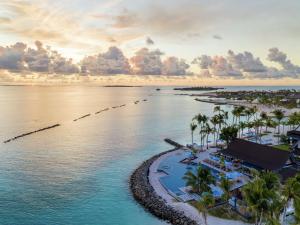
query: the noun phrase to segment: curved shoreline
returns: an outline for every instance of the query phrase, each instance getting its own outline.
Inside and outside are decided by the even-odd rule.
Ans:
[[[178,150],[177,148],[158,154],[143,162],[133,173],[130,178],[130,188],[136,201],[140,203],[144,208],[159,218],[167,221],[175,225],[197,225],[197,222],[188,217],[184,215],[184,212],[180,212],[174,209],[166,203],[166,201],[156,194],[155,190],[151,185],[148,178],[149,172],[150,167],[154,161],[164,154]]]
[[[159,178],[167,175],[156,171],[161,161],[174,154],[179,154],[184,150],[179,147],[174,148],[174,149],[160,153],[143,162],[132,174],[130,180],[130,187],[136,201],[140,203],[144,208],[159,218],[176,225],[199,225],[204,224],[202,216],[195,207],[187,203],[176,201],[173,196],[170,195],[160,183]],[[232,220],[224,219],[208,215],[207,220],[208,224],[219,225],[248,225],[250,224],[237,220]],[[205,153],[209,155],[209,152]]]

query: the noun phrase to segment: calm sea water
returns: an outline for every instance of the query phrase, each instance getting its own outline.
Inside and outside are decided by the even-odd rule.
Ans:
[[[25,86],[0,86],[0,219],[0,225],[76,224],[87,225],[159,225],[166,224],[143,210],[133,199],[130,193],[128,182],[130,174],[143,161],[155,154],[171,148],[163,142],[164,138],[168,137],[183,143],[190,142],[189,124],[192,117],[198,112],[211,114],[214,106],[210,104],[197,102],[187,96],[176,96],[170,87],[165,87],[158,93],[154,87],[132,88],[112,88],[79,86],[57,87]],[[60,127],[22,138],[7,144],[2,143],[5,139],[56,123],[62,123]],[[113,109],[94,116],[94,112],[109,107],[126,103],[125,107]],[[267,89],[264,87],[230,87],[230,89]],[[74,122],[72,120],[90,112],[90,117]],[[132,102],[148,98],[148,101],[136,104]]]

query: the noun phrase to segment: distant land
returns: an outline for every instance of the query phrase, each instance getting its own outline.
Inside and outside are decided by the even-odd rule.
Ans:
[[[137,86],[123,85],[106,85],[102,87],[144,87],[142,86]]]
[[[204,86],[202,87],[190,87],[178,88],[174,88],[173,90],[188,91],[210,91],[214,90],[225,89],[221,87],[208,87]]]

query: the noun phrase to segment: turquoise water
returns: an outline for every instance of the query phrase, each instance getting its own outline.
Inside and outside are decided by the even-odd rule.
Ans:
[[[192,117],[198,112],[212,114],[213,105],[197,102],[187,96],[175,96],[170,88],[162,88],[162,92],[157,92],[154,87],[140,88],[112,88],[77,86],[68,87],[14,86],[0,86],[0,93],[0,199],[0,225],[72,224],[100,225],[160,225],[164,223],[143,210],[133,199],[128,188],[128,179],[133,170],[144,160],[160,152],[170,149],[168,145],[163,142],[164,138],[169,137],[183,143],[190,142],[189,124]],[[41,128],[56,123],[62,123],[60,127],[22,138],[4,145],[2,141],[25,132]],[[123,104],[127,106],[95,115],[93,113],[104,108]],[[88,113],[93,114],[89,117],[73,123],[73,119]],[[145,98],[149,100],[135,105],[133,102]]]
[[[178,196],[185,194],[185,193],[179,189],[186,186],[186,182],[183,178],[187,171],[192,171],[195,175],[199,165],[195,164],[196,165],[180,163],[181,161],[189,157],[190,157],[191,152],[183,152],[175,155],[170,156],[164,159],[159,165],[158,169],[165,172],[167,175],[160,178],[160,183],[169,191],[173,193]],[[201,164],[202,167],[208,169],[214,177],[218,180],[220,179],[220,172],[208,166]],[[228,179],[234,179],[238,177],[242,176],[242,174],[236,171],[231,172],[226,172],[225,174]],[[221,197],[223,192],[219,187],[212,185],[212,189],[214,197]],[[210,158],[216,161],[220,160],[219,158],[214,156],[210,156]],[[231,163],[225,160],[225,164],[231,164]]]

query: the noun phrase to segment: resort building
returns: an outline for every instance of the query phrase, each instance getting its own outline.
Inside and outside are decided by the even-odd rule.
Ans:
[[[257,169],[258,170],[266,170],[276,172],[292,162],[289,161],[290,157],[290,152],[286,151],[281,151],[277,149],[270,146],[260,144],[242,139],[234,139],[228,146],[226,149],[219,151],[225,156],[231,158],[239,159],[244,167]]]

